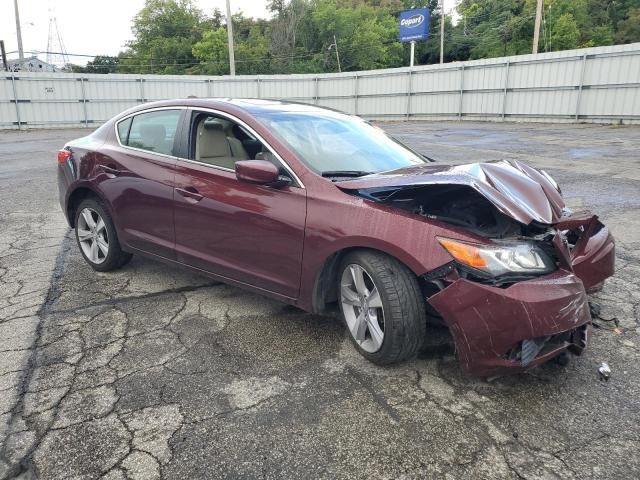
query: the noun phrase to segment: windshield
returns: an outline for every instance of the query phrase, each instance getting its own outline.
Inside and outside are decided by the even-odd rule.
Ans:
[[[392,170],[425,162],[422,158],[397,141],[386,135],[384,131],[367,123],[359,118],[332,112],[276,112],[262,111],[254,114],[282,140],[314,171],[325,176],[340,176],[341,172],[349,176],[356,176]]]

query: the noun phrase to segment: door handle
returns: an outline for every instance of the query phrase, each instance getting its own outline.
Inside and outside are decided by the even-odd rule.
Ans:
[[[99,165],[100,168],[111,178],[112,178],[121,174],[122,172],[119,170],[110,166],[104,165]]]
[[[199,194],[195,188],[191,187],[184,188],[175,188],[175,191],[187,199],[193,201],[194,203],[199,201],[203,199],[203,195]]]

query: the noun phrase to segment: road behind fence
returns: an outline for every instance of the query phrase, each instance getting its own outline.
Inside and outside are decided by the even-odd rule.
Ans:
[[[190,96],[283,99],[320,105],[378,120],[427,119],[450,120],[460,119],[563,122],[640,123],[640,43],[632,44],[424,66],[333,74],[267,75],[228,77],[105,74],[27,73],[5,74],[0,80],[0,128],[36,128],[96,126],[118,113],[137,104],[155,100]]]

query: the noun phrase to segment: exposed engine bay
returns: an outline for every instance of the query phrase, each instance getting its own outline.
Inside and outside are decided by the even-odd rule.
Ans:
[[[526,225],[503,213],[483,195],[469,185],[451,184],[429,184],[392,187],[372,188],[355,191],[358,195],[373,201],[404,210],[434,222],[441,222],[461,228],[497,242],[507,242],[514,241],[527,242],[543,252],[549,260],[559,267],[571,268],[572,258],[579,256],[575,246],[581,246],[580,238],[596,237],[603,226],[594,215],[572,216],[570,211],[565,209],[563,218],[553,225],[540,223],[533,221]],[[482,283],[505,288],[516,282],[534,278],[538,274],[520,273],[511,273],[500,275],[491,275],[455,262],[429,273],[426,277],[427,281],[439,284],[446,274],[450,275],[453,269],[459,277]]]
[[[504,238],[522,235],[521,225],[498,211],[487,199],[471,188],[459,185],[432,185],[389,189],[367,193],[370,198],[383,203],[394,206],[433,220],[440,221],[464,228],[479,235],[490,238]]]

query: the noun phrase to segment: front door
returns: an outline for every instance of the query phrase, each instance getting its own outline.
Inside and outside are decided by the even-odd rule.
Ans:
[[[263,143],[255,149],[257,139],[251,131],[226,118],[193,111],[190,128],[191,160],[178,160],[176,167],[175,213],[176,255],[178,261],[219,275],[291,298],[297,298],[300,280],[306,212],[306,191],[295,184],[279,188],[257,185],[239,181],[233,169],[236,160],[267,159],[274,162],[280,162]]]

